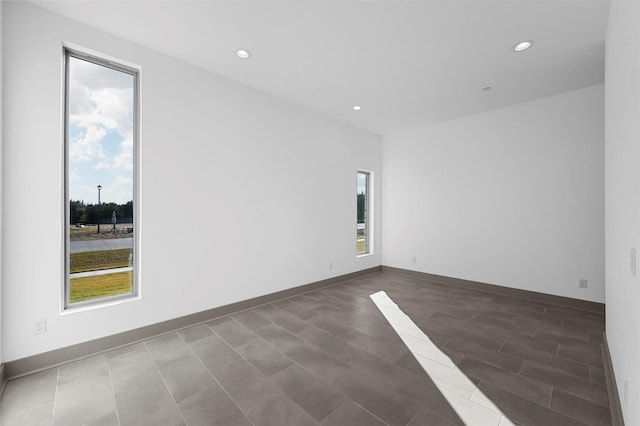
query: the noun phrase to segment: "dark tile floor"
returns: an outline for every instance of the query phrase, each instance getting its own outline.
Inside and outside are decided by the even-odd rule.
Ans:
[[[330,425],[447,425],[464,423],[507,425],[610,425],[610,418],[600,350],[605,319],[600,315],[437,284],[385,271],[230,316],[9,382],[0,405],[0,425],[273,425],[277,426]],[[444,367],[425,356],[414,356],[369,297],[382,289],[434,344],[433,348],[447,355],[450,366]],[[477,409],[488,407],[499,414],[490,422],[485,418],[469,421]],[[463,379],[449,373],[455,370],[463,373]],[[426,374],[424,365],[435,367]]]

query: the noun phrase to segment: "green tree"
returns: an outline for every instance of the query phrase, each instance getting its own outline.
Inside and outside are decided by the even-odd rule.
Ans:
[[[84,201],[70,200],[70,224],[80,223],[84,221],[84,217],[86,208]]]
[[[99,205],[95,204],[86,204],[82,201],[70,200],[70,224],[80,223],[103,224],[110,224],[113,210],[115,212],[119,222],[133,219],[133,201],[129,201],[124,204],[119,204],[112,202],[106,202]]]
[[[366,196],[364,192],[357,194],[357,223],[363,223],[365,222],[366,212]]]

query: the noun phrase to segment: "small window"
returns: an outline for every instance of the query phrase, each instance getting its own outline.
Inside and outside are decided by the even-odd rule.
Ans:
[[[138,105],[139,70],[98,57],[65,48],[65,202],[66,210],[64,230],[66,235],[64,304],[66,308],[132,296],[138,294],[136,262],[139,255],[137,251],[137,217]]]
[[[357,171],[357,246],[357,254],[360,255],[371,253],[370,235],[371,235],[370,194],[370,179],[371,173],[364,171]]]

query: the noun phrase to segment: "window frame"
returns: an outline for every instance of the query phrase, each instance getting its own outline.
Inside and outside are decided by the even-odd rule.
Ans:
[[[141,80],[142,68],[135,64],[88,49],[63,42],[62,51],[62,112],[63,177],[63,238],[64,244],[63,255],[63,283],[61,291],[61,313],[72,313],[137,299],[141,298],[141,279],[140,256],[141,226],[140,220],[141,190],[141,162],[140,158],[141,144]],[[69,90],[70,86],[69,57],[90,62],[94,64],[125,73],[133,76],[133,181],[133,225],[136,230],[133,234],[132,261],[132,292],[120,295],[103,297],[85,301],[75,302],[70,301],[71,292],[70,277],[70,234],[69,229],[70,219],[69,178],[69,153],[70,149],[69,140]]]
[[[365,251],[359,253],[356,242],[356,257],[365,257],[373,254],[373,213],[372,209],[373,203],[372,201],[373,197],[372,191],[373,185],[373,172],[369,170],[359,169],[356,172],[356,194],[358,194],[357,187],[358,189],[358,178],[361,174],[366,176],[365,195],[365,234],[364,232],[365,240]],[[356,203],[356,227],[358,226],[357,215],[357,200]]]

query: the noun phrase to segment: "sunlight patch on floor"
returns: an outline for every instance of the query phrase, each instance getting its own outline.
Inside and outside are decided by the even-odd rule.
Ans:
[[[383,290],[370,295],[370,297],[387,320],[443,395],[460,418],[465,424],[501,426],[512,426],[513,424],[489,398],[485,396],[469,378],[458,368],[454,362],[433,343],[430,339],[388,296]]]

